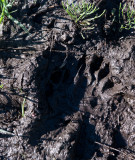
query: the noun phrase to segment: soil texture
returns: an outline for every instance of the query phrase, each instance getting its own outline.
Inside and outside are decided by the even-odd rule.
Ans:
[[[102,10],[107,9],[106,15],[97,21],[97,26],[94,31],[86,31],[83,33],[85,40],[80,33],[81,31],[66,13],[62,6],[61,1],[57,0],[24,0],[20,1],[16,1],[12,9],[17,11],[11,14],[29,29],[30,34],[26,33],[12,22],[6,18],[0,39],[0,83],[4,86],[0,88],[0,129],[7,131],[7,134],[0,132],[0,160],[135,160],[135,76],[135,31],[132,29],[128,31],[118,32],[116,26],[111,21],[110,13],[113,8],[118,8],[121,1],[117,0],[97,0],[95,1]],[[22,103],[26,97],[26,101],[24,107],[25,114],[22,118]],[[128,0],[129,4],[134,7],[135,0]]]

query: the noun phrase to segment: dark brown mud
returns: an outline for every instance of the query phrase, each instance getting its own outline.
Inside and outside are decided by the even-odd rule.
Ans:
[[[99,25],[94,32],[90,32],[84,33],[86,39],[82,38],[79,30],[74,23],[62,8],[61,1],[52,0],[48,1],[43,0],[39,1],[34,1],[28,0],[17,2],[13,9],[19,10],[12,15],[19,20],[30,29],[30,35],[23,32],[18,26],[7,20],[3,29],[3,35],[0,39],[0,81],[3,86],[0,90],[0,128],[14,134],[5,134],[0,132],[0,159],[3,160],[131,160],[135,159],[135,125],[134,125],[135,111],[135,39],[133,30],[119,33],[115,29],[115,35],[111,27],[118,27],[110,23],[109,11],[112,7],[118,7],[120,2],[110,0],[99,3],[100,8],[108,10],[106,19],[98,21]],[[26,96],[25,111],[25,116],[22,118],[21,110],[21,106]]]

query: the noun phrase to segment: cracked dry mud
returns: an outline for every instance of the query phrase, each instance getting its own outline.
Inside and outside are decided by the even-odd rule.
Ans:
[[[0,39],[0,82],[4,86],[0,91],[0,128],[14,134],[15,135],[0,133],[0,160],[131,160],[135,159],[135,126],[134,122],[135,116],[135,44],[134,31],[132,30],[122,35],[108,35],[109,31],[105,31],[97,27],[95,32],[88,32],[85,40],[81,37],[77,28],[64,11],[59,0],[41,1],[28,0],[26,1],[16,1],[15,7],[19,10],[13,15],[30,28],[31,35],[24,34],[22,30],[11,22],[7,20],[3,29],[3,35]],[[111,0],[105,1],[103,0],[100,5],[108,9],[119,5],[118,1]],[[21,107],[24,97],[26,97],[25,110],[25,116],[21,117]],[[104,26],[107,21],[103,23],[99,21],[99,25]]]

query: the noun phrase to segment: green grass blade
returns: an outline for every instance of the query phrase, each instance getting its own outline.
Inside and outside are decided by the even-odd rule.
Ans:
[[[29,33],[28,29],[21,23],[16,19],[9,14],[6,16],[11,20],[21,28],[26,32],[24,33]]]
[[[24,106],[25,108],[26,98],[24,98],[23,101],[21,108],[22,108],[22,117],[26,116],[25,115]]]
[[[0,133],[10,135],[14,135],[12,136],[16,135],[12,133],[4,130],[2,129],[0,129]]]

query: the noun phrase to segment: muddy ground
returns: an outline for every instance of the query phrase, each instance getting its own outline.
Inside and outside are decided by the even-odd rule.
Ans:
[[[116,28],[113,30],[114,24],[108,23],[112,20],[109,16],[111,8],[118,8],[120,1],[112,0],[103,0],[98,6],[107,10],[107,15],[102,17],[94,31],[90,31],[84,33],[85,39],[80,35],[80,30],[70,18],[64,10],[59,0],[29,0],[25,1],[16,1],[12,10],[18,10],[12,15],[23,23],[29,30],[30,34],[26,34],[16,25],[7,19],[0,38],[0,81],[3,86],[0,90],[0,128],[11,133],[8,134],[0,133],[0,160],[135,160],[135,41],[134,30],[126,31],[119,33]],[[25,96],[26,97],[25,110],[25,117],[21,116],[21,106]],[[131,4],[135,1],[130,0]]]

